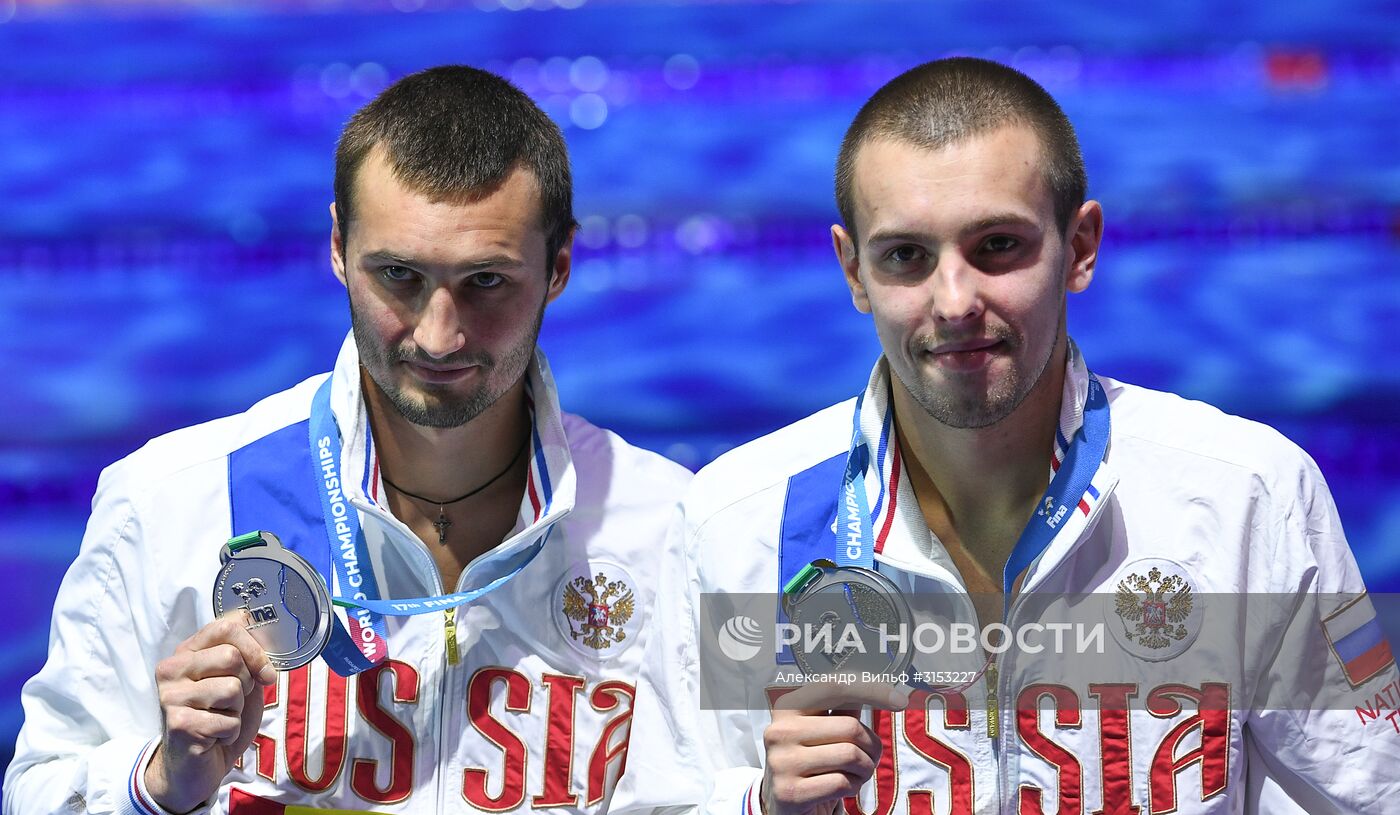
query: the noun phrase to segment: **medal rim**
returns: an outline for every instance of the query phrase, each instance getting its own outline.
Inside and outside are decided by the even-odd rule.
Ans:
[[[274,535],[262,533],[267,545],[245,553],[230,553],[226,546],[222,553],[228,556],[215,579],[212,603],[215,616],[221,616],[228,610],[223,607],[223,592],[229,576],[241,561],[265,560],[290,569],[309,586],[316,606],[317,619],[309,640],[302,646],[290,652],[276,653],[263,649],[277,671],[290,671],[314,661],[323,651],[331,636],[332,603],[326,585],[306,560],[296,553],[285,549]]]
[[[856,581],[841,580],[835,576],[845,573],[857,575],[862,578],[861,584],[880,592],[882,596],[890,601],[900,622],[907,624],[912,620],[912,612],[900,589],[887,577],[875,570],[857,566],[817,565],[822,574],[802,588],[801,596],[794,600],[783,597],[784,612],[790,621],[794,621],[794,612],[804,601],[804,596],[838,583],[848,583]],[[800,641],[789,646],[795,662],[807,674],[841,673],[841,668],[834,668],[829,671],[814,671],[807,659],[807,654],[800,647]],[[913,660],[913,649],[907,649],[884,671],[893,675],[903,674]]]

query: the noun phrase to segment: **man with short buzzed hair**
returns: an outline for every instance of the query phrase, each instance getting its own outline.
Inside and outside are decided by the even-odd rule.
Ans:
[[[260,401],[245,413],[159,437],[103,473],[80,553],[56,599],[48,663],[24,690],[25,723],[4,786],[6,815],[58,812],[265,815],[311,811],[425,813],[606,810],[625,763],[642,631],[650,622],[659,544],[689,472],[561,410],[550,368],[536,344],[546,307],[569,282],[574,221],[568,155],[558,127],[520,91],[498,76],[465,66],[442,66],[403,78],[354,115],[338,148],[329,253],[336,277],[347,287],[352,327],[332,371]]]
[[[859,111],[840,150],[835,189],[842,220],[830,233],[855,308],[871,316],[883,351],[859,395],[723,455],[696,475],[671,536],[659,595],[678,624],[653,631],[638,697],[631,764],[618,795],[631,806],[694,805],[725,815],[1085,813],[1387,812],[1399,798],[1400,732],[1376,712],[1400,680],[1321,474],[1310,457],[1273,430],[1204,405],[1094,375],[1066,330],[1066,299],[1090,286],[1098,264],[1104,213],[1090,199],[1074,130],[1049,93],[1017,71],[989,61],[956,57],[920,65],[883,86]],[[1045,640],[1052,625],[1103,636]],[[947,638],[900,639],[913,627]],[[971,628],[968,649],[944,647]]]

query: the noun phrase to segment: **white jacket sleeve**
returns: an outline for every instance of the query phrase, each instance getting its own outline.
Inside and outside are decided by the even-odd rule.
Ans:
[[[1293,610],[1276,651],[1261,670],[1255,702],[1244,734],[1252,761],[1249,773],[1252,803],[1258,812],[1367,813],[1390,811],[1400,799],[1400,778],[1393,769],[1400,763],[1400,725],[1388,720],[1376,702],[1400,703],[1400,678],[1345,537],[1332,498],[1315,463],[1304,454],[1295,495],[1289,495],[1271,533],[1277,535],[1273,605],[1288,597]]]
[[[47,663],[25,686],[21,697],[25,720],[17,741],[15,756],[4,778],[4,815],[40,815],[44,813],[161,813],[144,789],[144,769],[162,728],[153,672],[166,633],[151,611],[161,606],[159,590],[145,582],[140,557],[141,522],[122,478],[123,463],[104,470],[79,554],[63,580],[54,606]]]
[[[693,573],[686,559],[683,515],[678,510],[669,528],[659,562],[655,604],[643,640],[644,654],[638,680],[630,733],[627,768],[613,795],[610,809],[612,813],[658,811],[695,812],[704,799],[709,757],[698,739],[698,655],[695,636],[696,618],[691,594]]]
[[[748,713],[701,709],[699,632],[702,580],[697,567],[695,532],[680,511],[667,537],[657,595],[657,606],[644,643],[646,651],[639,680],[629,748],[628,768],[613,799],[612,812],[662,810],[738,815],[745,812],[750,788],[762,775],[761,765],[752,754],[752,734],[729,731],[732,717],[747,720]],[[752,812],[758,813],[758,800],[752,799]]]

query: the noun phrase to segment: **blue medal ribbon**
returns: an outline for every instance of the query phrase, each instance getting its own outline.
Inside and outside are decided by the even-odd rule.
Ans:
[[[842,481],[842,487],[838,502],[838,521],[836,527],[837,547],[833,562],[840,566],[853,566],[874,569],[874,546],[873,521],[863,478],[869,466],[869,446],[861,439],[860,414],[863,398],[862,394],[855,406],[853,436]]]
[[[343,480],[339,471],[342,447],[341,436],[330,407],[331,378],[327,378],[312,401],[309,425],[309,443],[335,582],[322,567],[321,574],[328,587],[353,593],[332,595],[334,604],[351,610],[360,628],[358,637],[352,637],[338,619],[323,655],[332,668],[342,675],[357,673],[378,664],[387,654],[387,635],[383,616],[410,616],[455,607],[478,599],[501,587],[526,567],[542,549],[552,530],[552,525],[529,547],[513,559],[513,567],[503,575],[478,588],[436,597],[385,600],[381,598],[356,509],[350,505],[344,493]],[[538,434],[532,436],[538,449]]]
[[[883,504],[885,485],[881,483],[881,500],[871,513],[864,479],[870,463],[869,445],[862,437],[861,422],[864,393],[855,402],[852,439],[846,455],[836,455],[790,478],[779,533],[779,586],[778,621],[789,622],[781,597],[800,589],[822,571],[813,564],[828,558],[838,566],[852,566],[876,570],[874,522]],[[1109,405],[1100,382],[1090,373],[1083,422],[1067,447],[1066,456],[1020,535],[1003,571],[1004,592],[1009,595],[1016,576],[1043,553],[1091,484],[1106,451],[1110,434]],[[887,451],[892,415],[886,412],[875,465],[880,468]],[[834,505],[817,497],[839,475],[840,485]],[[791,664],[795,659],[786,645],[776,659],[781,664]],[[835,540],[827,537],[829,527]]]
[[[1106,394],[1096,377],[1090,372],[1083,421],[1068,446],[1064,460],[1041,499],[1036,511],[1028,521],[1004,567],[1003,580],[1004,594],[1010,595],[1016,577],[1042,554],[1058,532],[1065,517],[1074,510],[1089,487],[1105,455],[1110,435],[1110,411]]]
[[[1026,524],[1004,568],[1004,592],[1009,595],[1016,577],[1047,548],[1068,515],[1086,492],[1106,452],[1110,431],[1109,405],[1103,387],[1090,373],[1083,422],[1068,446],[1065,458],[1038,504],[1038,508]],[[873,522],[864,481],[869,462],[869,446],[861,437],[862,393],[853,412],[853,435],[837,503],[838,511],[834,562],[838,565],[874,568],[874,545]]]

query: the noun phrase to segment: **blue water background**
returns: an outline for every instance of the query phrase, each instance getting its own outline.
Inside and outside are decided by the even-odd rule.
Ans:
[[[580,234],[572,285],[548,314],[542,341],[555,366],[565,407],[691,466],[854,392],[878,351],[869,322],[851,308],[829,245],[832,164],[844,128],[867,95],[906,66],[957,51],[1023,66],[1061,100],[1080,132],[1094,196],[1105,204],[1107,233],[1093,289],[1070,301],[1070,327],[1096,372],[1183,394],[1274,425],[1312,453],[1327,477],[1372,590],[1400,591],[1400,342],[1400,140],[1400,9],[1391,2],[1160,2],[1112,14],[1092,2],[627,2],[623,0],[312,0],[276,3],[0,2],[0,359],[14,388],[0,404],[0,569],[9,610],[0,678],[0,767],[6,764],[20,720],[18,686],[43,663],[52,596],[77,546],[98,471],[157,433],[241,410],[262,396],[329,367],[348,323],[345,299],[327,264],[333,142],[347,117],[390,80],[435,63],[468,62],[510,75],[564,125],[574,158]]]

